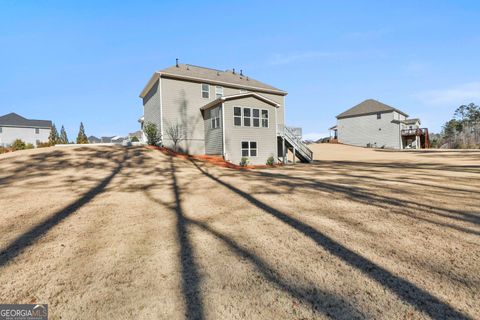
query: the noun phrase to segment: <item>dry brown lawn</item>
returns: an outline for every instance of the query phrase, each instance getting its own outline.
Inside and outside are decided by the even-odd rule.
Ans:
[[[49,303],[50,319],[364,319],[480,319],[480,152],[413,153],[376,151],[338,145],[312,145],[318,162],[244,172],[210,166],[202,162],[171,158],[159,152],[141,148],[102,147],[52,148],[17,152],[0,156],[0,303]]]

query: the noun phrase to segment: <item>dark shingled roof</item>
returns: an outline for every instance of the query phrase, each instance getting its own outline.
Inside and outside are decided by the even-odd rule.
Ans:
[[[0,117],[0,126],[23,127],[30,127],[47,128],[51,128],[52,126],[52,121],[46,120],[39,120],[27,119],[15,113],[10,113]]]
[[[336,117],[337,119],[342,118],[351,117],[382,112],[390,112],[395,111],[407,117],[407,114],[397,109],[373,99],[368,99],[340,114]]]
[[[228,70],[224,71],[208,68],[185,64],[179,64],[179,67],[173,66],[159,71],[161,74],[178,76],[191,77],[201,79],[210,80],[214,82],[224,82],[232,85],[246,88],[249,87],[263,89],[270,91],[275,91],[281,94],[286,94],[286,92],[277,88],[254,79],[248,76],[239,74],[238,70],[234,75],[233,70]]]

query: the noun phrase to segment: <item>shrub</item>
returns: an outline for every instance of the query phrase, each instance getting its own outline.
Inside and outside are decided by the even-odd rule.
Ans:
[[[274,164],[274,157],[272,156],[270,156],[267,160],[266,164],[269,166],[273,166]]]
[[[4,147],[1,147],[0,145],[0,154],[6,153],[9,152],[9,149],[8,149]]]
[[[246,167],[247,166],[249,161],[247,157],[242,157],[240,163],[238,164],[242,167]]]
[[[147,141],[148,145],[156,146],[159,144],[160,140],[159,134],[158,132],[157,125],[153,123],[147,122],[144,126],[144,132],[147,138]]]
[[[37,144],[37,148],[42,148],[49,147],[52,145],[48,142],[40,142],[38,143]]]
[[[133,136],[130,141],[133,142],[139,142],[139,141],[138,137],[134,136]]]
[[[12,143],[11,148],[13,151],[22,150],[26,149],[26,146],[25,142],[20,139],[17,139]]]
[[[25,147],[25,149],[33,149],[36,147],[31,143],[27,143]]]

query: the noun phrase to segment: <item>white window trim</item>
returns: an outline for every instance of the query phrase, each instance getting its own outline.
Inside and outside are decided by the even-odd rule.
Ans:
[[[201,91],[201,97],[204,99],[210,99],[210,85],[206,83],[201,83],[200,87]],[[207,91],[204,91],[203,88],[204,85],[207,85],[208,88]],[[205,92],[209,93],[208,94],[208,97],[204,97],[203,94]]]
[[[220,127],[220,109],[216,108],[218,109],[211,109],[210,112],[210,128],[213,129],[219,129]],[[216,116],[212,116],[212,111],[216,110],[214,111],[218,111],[217,112]],[[215,124],[217,125],[214,125]]]
[[[220,97],[223,97],[224,93],[224,91],[223,86],[220,86],[216,85],[215,88],[215,99],[216,99],[220,98],[216,96],[219,94],[220,94]]]
[[[259,146],[257,141],[253,141],[249,140],[243,141],[242,139],[240,147],[241,151],[241,157],[255,158],[258,157],[258,152]],[[256,149],[255,147],[256,153],[256,155],[254,156],[251,155],[251,151],[252,149],[250,145],[252,141],[256,143]],[[247,142],[248,144],[248,148],[246,149],[242,146],[244,142]],[[244,156],[243,154],[243,150],[248,150],[248,156]]]
[[[270,128],[270,121],[271,119],[270,114],[270,110],[268,109],[257,108],[253,107],[239,106],[233,106],[233,108],[240,108],[241,114],[240,116],[236,116],[233,109],[233,126],[236,127],[244,127],[260,129],[266,129]],[[253,124],[253,109],[258,109],[259,111],[259,127],[255,127]],[[250,109],[250,126],[245,126],[244,123],[244,109]],[[267,111],[268,116],[267,121],[268,119],[268,126],[263,128],[262,123],[262,111]],[[241,124],[239,125],[235,125],[235,117],[240,117],[241,119]]]
[[[249,127],[249,128],[253,127],[252,118],[252,113],[253,115],[252,108],[250,107],[243,107],[242,110],[242,126],[245,127]],[[245,126],[244,123],[244,119],[246,118],[244,114],[244,110],[246,109],[249,109],[250,111],[250,116],[248,117],[250,120],[250,124],[249,126]]]

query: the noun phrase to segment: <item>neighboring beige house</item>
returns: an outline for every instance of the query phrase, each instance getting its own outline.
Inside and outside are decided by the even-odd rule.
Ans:
[[[372,99],[368,99],[342,113],[337,116],[337,125],[329,129],[333,132],[332,136],[336,137],[340,143],[357,146],[400,149],[413,148],[429,148],[429,142],[428,129],[419,127],[421,123],[419,119],[409,119],[407,114],[393,107]]]
[[[30,143],[36,146],[39,142],[47,142],[50,132],[52,126],[52,122],[48,120],[37,120],[27,119],[15,113],[10,113],[0,117],[0,146],[10,146],[16,139],[20,139],[27,143]]]
[[[312,153],[295,133],[285,126],[284,112],[286,92],[251,78],[234,70],[223,71],[196,66],[176,63],[176,65],[154,73],[140,95],[143,100],[144,114],[141,123],[155,123],[159,129],[162,144],[172,149],[173,143],[169,131],[178,125],[181,129],[182,139],[179,144],[179,148],[182,152],[193,154],[221,155],[228,161],[238,164],[246,156],[251,164],[265,164],[269,157],[273,156],[275,161],[286,161],[287,149],[293,151],[300,161],[309,162],[313,159]]]

